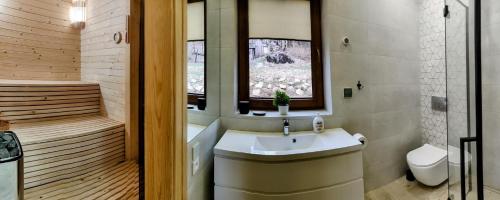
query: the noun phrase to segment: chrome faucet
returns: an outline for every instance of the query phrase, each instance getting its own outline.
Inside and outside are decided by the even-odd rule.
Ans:
[[[289,121],[288,119],[284,119],[283,122],[283,135],[285,136],[289,136]]]

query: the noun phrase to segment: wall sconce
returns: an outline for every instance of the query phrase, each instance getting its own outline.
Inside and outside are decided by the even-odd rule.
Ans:
[[[71,24],[75,27],[84,29],[86,18],[86,4],[85,0],[72,0],[72,5],[70,9],[70,18]]]

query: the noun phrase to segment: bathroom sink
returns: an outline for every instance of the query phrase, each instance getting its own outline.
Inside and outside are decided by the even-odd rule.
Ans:
[[[299,159],[306,159],[329,156],[361,150],[363,145],[350,134],[340,128],[335,129],[327,129],[325,132],[318,134],[311,131],[291,132],[289,136],[285,136],[281,133],[277,132],[255,132],[247,131],[227,130],[223,136],[214,148],[214,155],[219,156],[244,159],[268,161],[287,161]]]
[[[255,144],[251,147],[253,151],[260,151],[263,153],[267,151],[267,154],[275,154],[281,151],[285,151],[298,150],[319,147],[323,146],[322,143],[317,134],[307,134],[309,135],[285,136],[257,136],[255,140]]]

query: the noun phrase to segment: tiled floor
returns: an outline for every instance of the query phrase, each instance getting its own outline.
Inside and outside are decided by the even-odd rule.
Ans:
[[[448,192],[446,183],[436,187],[428,187],[421,184],[415,182],[408,184],[404,177],[403,177],[389,184],[374,190],[366,194],[365,200],[446,200]]]
[[[448,194],[448,184],[444,183],[436,187],[429,187],[415,182],[411,183],[407,183],[404,177],[395,181],[384,186],[369,192],[365,196],[365,200],[447,200]],[[500,193],[496,192],[492,190],[486,189],[485,192],[485,200],[500,200]],[[469,193],[470,197],[468,200],[476,200],[474,192]]]

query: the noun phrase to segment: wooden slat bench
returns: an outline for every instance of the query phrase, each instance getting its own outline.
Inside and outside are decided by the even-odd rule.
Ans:
[[[138,183],[136,164],[125,163],[125,132],[123,123],[109,119],[100,115],[100,90],[98,84],[75,81],[22,81],[0,80],[0,125],[4,128],[15,132],[21,141],[25,155],[24,160],[24,183],[28,199],[122,199],[129,196],[134,197],[138,194],[135,190]],[[110,191],[102,194],[98,191]],[[115,195],[110,192],[117,190]],[[123,178],[133,178],[127,181]]]
[[[116,163],[124,161],[124,136],[125,136],[123,124],[100,116],[89,116],[87,117],[81,117],[37,122],[16,124],[11,126],[11,130],[15,132],[21,141],[25,155],[24,161],[25,187],[29,188],[78,175],[84,174],[95,165],[101,165],[109,162]]]
[[[8,80],[0,80],[0,121],[9,123],[5,125],[23,122],[40,121],[61,118],[78,115],[95,115],[100,113],[100,92],[99,85],[95,83],[88,83],[76,81],[30,81]]]

